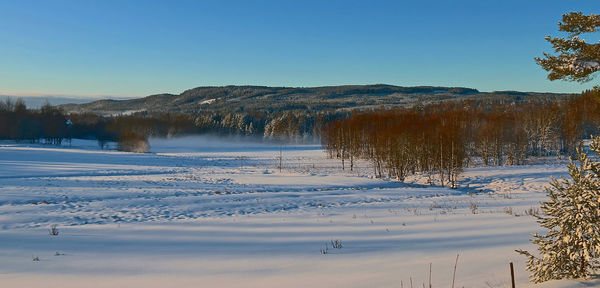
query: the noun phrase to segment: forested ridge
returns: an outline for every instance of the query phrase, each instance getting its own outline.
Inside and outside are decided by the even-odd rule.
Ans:
[[[566,99],[574,94],[541,93],[510,91],[481,92],[475,89],[459,87],[439,87],[427,86],[405,87],[381,84],[374,85],[357,85],[314,87],[286,87],[240,86],[200,87],[187,90],[179,94],[159,94],[130,100],[102,100],[84,104],[75,104],[61,105],[64,111],[71,113],[91,112],[103,115],[112,115],[136,112],[159,113],[181,113],[197,117],[209,113],[216,113],[223,115],[230,113],[240,114],[259,113],[299,113],[336,112],[354,110],[369,110],[401,106],[408,107],[433,104],[442,102],[466,100],[484,101],[520,102],[529,100],[538,101],[553,101]]]

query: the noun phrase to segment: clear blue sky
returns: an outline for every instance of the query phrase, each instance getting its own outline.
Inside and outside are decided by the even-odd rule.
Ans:
[[[305,1],[216,1],[85,0],[63,1],[0,0],[0,94],[7,94],[144,96],[156,93],[178,93],[197,86],[225,85],[311,86],[383,83],[404,86],[426,85],[471,87],[484,91],[503,90],[577,92],[598,84],[599,79],[587,85],[547,80],[545,72],[532,59],[551,49],[543,36],[557,33],[557,23],[566,11],[600,12],[600,3],[596,1],[532,1],[514,0],[492,1]]]

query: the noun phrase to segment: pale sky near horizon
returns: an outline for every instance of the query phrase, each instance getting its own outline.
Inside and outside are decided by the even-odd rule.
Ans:
[[[533,58],[552,51],[543,36],[557,34],[557,23],[566,11],[600,14],[600,3],[596,1],[524,1],[520,0],[486,1],[290,1],[160,1],[144,0],[18,1],[0,0],[0,95],[44,95],[138,97],[160,93],[177,93],[200,86],[241,85],[283,86],[299,87],[381,83],[403,86],[455,86],[475,88],[481,91],[511,90],[549,92],[579,92],[600,83],[599,78],[585,84],[547,80],[545,71],[535,64]]]

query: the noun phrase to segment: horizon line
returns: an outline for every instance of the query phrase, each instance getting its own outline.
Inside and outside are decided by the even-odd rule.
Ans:
[[[113,95],[100,93],[86,94],[78,94],[54,92],[28,91],[24,92],[18,92],[0,91],[0,97],[14,97],[43,98],[47,97],[54,98],[68,98],[79,99],[83,98],[98,99],[131,98],[142,98],[153,95],[164,94],[180,95],[186,91],[198,88],[223,87],[227,87],[231,86],[238,87],[258,87],[281,88],[319,88],[330,87],[353,86],[368,86],[385,85],[389,86],[410,88],[415,87],[429,87],[452,88],[457,88],[474,89],[481,93],[508,92],[540,93],[563,94],[579,94],[586,90],[583,86],[581,92],[564,92],[542,91],[501,90],[483,91],[477,88],[462,86],[421,85],[412,85],[408,86],[379,83],[373,84],[352,84],[330,85],[306,86],[289,86],[279,85],[275,86],[251,84],[238,84],[216,85],[206,85],[185,89],[178,93],[166,92],[153,93],[141,96],[139,95]]]

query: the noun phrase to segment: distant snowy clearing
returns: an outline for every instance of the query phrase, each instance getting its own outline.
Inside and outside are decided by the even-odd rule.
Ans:
[[[371,178],[368,163],[359,162],[356,171],[342,170],[339,161],[328,159],[319,145],[276,145],[231,138],[227,141],[204,137],[151,141],[151,153],[137,154],[98,149],[94,141],[74,140],[71,147],[61,147],[0,142],[0,287],[380,287],[404,287],[428,285],[429,267],[432,263],[432,287],[450,287],[455,259],[459,253],[455,287],[510,287],[509,261],[514,261],[518,287],[528,287],[528,273],[524,268],[524,260],[514,249],[536,249],[529,242],[530,233],[540,231],[532,216],[545,196],[543,189],[551,176],[565,175],[565,163],[524,166],[471,168],[462,175],[459,190],[430,186],[420,177],[410,177],[406,183]],[[600,287],[600,280],[584,281],[558,281],[534,287]],[[59,235],[49,235],[48,230],[53,223],[57,225]],[[342,242],[340,250],[331,246],[336,239]],[[278,168],[280,149],[283,156],[281,172]]]

